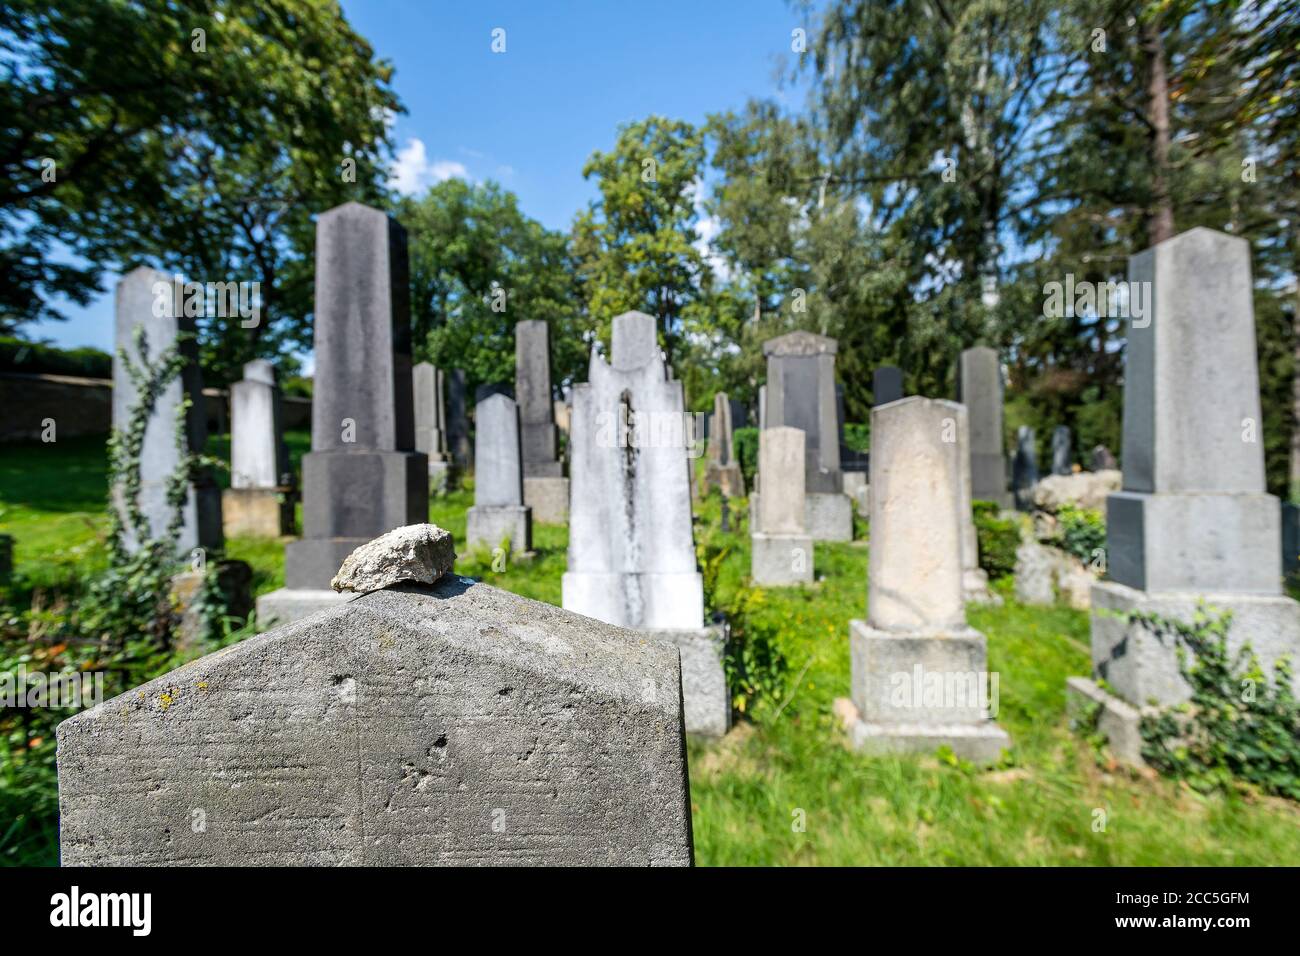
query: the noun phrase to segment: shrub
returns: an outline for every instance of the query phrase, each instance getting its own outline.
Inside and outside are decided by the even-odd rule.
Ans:
[[[1061,547],[1086,563],[1092,560],[1095,552],[1106,547],[1106,526],[1104,517],[1099,511],[1081,508],[1067,504],[1058,510],[1057,515]]]
[[[747,488],[753,488],[753,483],[757,468],[760,429],[748,427],[733,430],[733,449],[742,471]]]
[[[845,446],[855,451],[864,453],[870,450],[870,423],[845,423],[843,427],[843,439]]]
[[[786,690],[787,661],[780,650],[777,625],[767,622],[758,611],[764,602],[763,590],[758,588],[740,588],[727,612],[730,629],[724,660],[724,668],[728,686],[731,691],[733,713],[754,717],[756,712],[771,707],[779,707]]]
[[[1232,614],[1212,616],[1202,604],[1190,624],[1149,614],[1131,613],[1128,620],[1145,624],[1161,638],[1176,641],[1180,672],[1192,687],[1190,702],[1142,718],[1143,758],[1161,773],[1185,780],[1200,791],[1225,789],[1234,779],[1256,785],[1268,793],[1300,801],[1300,704],[1290,689],[1291,663],[1284,658],[1277,663],[1271,683],[1248,644],[1234,658],[1227,650],[1227,636]]]
[[[980,567],[994,580],[1014,573],[1016,562],[1016,552],[1021,540],[1021,531],[1019,523],[1014,517],[1004,518],[999,516],[999,506],[993,501],[975,500],[973,504],[973,518],[977,537]]]
[[[0,370],[16,372],[56,374],[96,378],[110,378],[112,374],[112,356],[95,348],[80,348],[67,350],[37,343],[28,342],[12,336],[0,336]]]

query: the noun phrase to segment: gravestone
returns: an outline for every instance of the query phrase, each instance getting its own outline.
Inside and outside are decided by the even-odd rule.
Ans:
[[[115,301],[115,344],[139,370],[144,361],[155,362],[162,353],[176,348],[184,363],[180,374],[161,392],[146,426],[140,456],[140,489],[137,502],[153,539],[163,538],[174,512],[167,502],[168,480],[179,471],[184,457],[204,453],[207,436],[194,318],[175,308],[173,277],[142,266],[125,275],[117,285]],[[192,481],[181,509],[182,522],[176,545],[177,555],[188,557],[194,549],[221,550],[223,542],[220,490],[209,470],[204,467]],[[127,430],[131,411],[139,399],[136,386],[116,352],[113,363],[113,428],[119,432]],[[122,543],[131,552],[140,545],[127,521]],[[177,417],[185,399],[190,403],[181,425],[179,446]],[[147,353],[141,356],[136,338],[138,328],[144,332]],[[115,507],[123,508],[119,489],[114,492]]]
[[[724,391],[715,394],[713,413],[711,417],[707,449],[708,458],[703,483],[705,493],[716,486],[724,497],[745,497],[745,489],[743,476],[734,452],[732,416],[734,406]]]
[[[244,365],[244,378],[230,386],[231,426],[231,486],[221,495],[224,531],[226,536],[276,537],[293,533],[294,518],[293,490],[287,453],[283,438],[281,399],[273,366],[267,360],[255,360]]]
[[[872,410],[873,452],[871,466],[872,508],[868,586],[868,621],[851,621],[851,683],[850,736],[855,746],[869,752],[929,752],[946,743],[961,758],[992,763],[1011,742],[995,721],[997,676],[987,674],[985,635],[969,627],[964,613],[962,568],[964,444],[954,438],[966,411],[960,404],[912,396]]]
[[[562,525],[568,520],[569,484],[557,455],[557,432],[552,391],[548,324],[541,320],[526,320],[516,323],[516,392],[518,399],[523,461],[524,503],[530,507],[537,521]]]
[[[1266,492],[1249,244],[1244,239],[1197,227],[1130,258],[1129,278],[1153,305],[1142,321],[1131,321],[1127,339],[1123,428],[1123,489],[1107,497],[1107,580],[1093,584],[1091,632],[1094,675],[1130,705],[1181,703],[1191,691],[1179,672],[1175,645],[1127,616],[1135,611],[1190,622],[1200,602],[1233,615],[1227,639],[1230,657],[1249,642],[1268,674],[1283,654],[1300,660],[1300,605],[1282,593],[1280,503]],[[1292,682],[1300,690],[1300,671]]]
[[[1072,466],[1073,460],[1071,430],[1066,426],[1058,426],[1053,430],[1052,443],[1052,475],[1067,475],[1072,474],[1073,470]]]
[[[980,567],[979,560],[978,539],[973,516],[973,498],[969,448],[969,412],[964,405],[956,404],[959,410],[951,420],[945,419],[945,428],[951,429],[942,437],[954,440],[960,447],[957,456],[961,470],[959,490],[961,497],[958,508],[961,519],[961,550],[963,599],[967,603],[1002,605],[1001,597],[990,590],[987,572]]]
[[[1118,463],[1112,452],[1105,445],[1098,445],[1093,448],[1091,460],[1091,470],[1095,472],[1107,470],[1114,470],[1118,469]]]
[[[531,552],[532,512],[523,502],[523,481],[519,413],[515,401],[502,392],[493,392],[478,402],[476,409],[476,469],[474,486],[475,504],[467,512],[467,547],[494,549],[509,542],[508,551],[519,553]]]
[[[328,588],[343,559],[361,544],[392,529],[427,520],[429,483],[427,457],[414,449],[413,377],[410,350],[409,287],[406,232],[398,222],[379,210],[352,201],[321,214],[317,222],[314,346],[315,367],[312,412],[312,451],[302,458],[303,538],[285,547],[285,587],[257,599],[259,620],[291,621],[347,599]]]
[[[1007,492],[1006,465],[1003,450],[1003,387],[998,352],[992,348],[978,347],[963,351],[960,356],[958,371],[959,401],[967,407],[970,417],[972,494],[975,499],[993,501],[1005,508],[1011,505],[1011,495]]]
[[[427,456],[431,494],[445,493],[449,485],[450,460],[447,451],[447,424],[444,398],[445,376],[442,370],[427,362],[414,364],[412,389],[415,423],[415,448]]]
[[[901,369],[891,366],[880,366],[873,372],[873,405],[881,405],[896,401],[904,397],[903,386],[903,377]]]
[[[469,434],[467,385],[465,371],[461,369],[451,369],[448,381],[448,407],[447,424],[449,449],[454,465],[463,472],[472,471],[472,451]]]
[[[806,432],[806,499],[808,530],[814,540],[847,541],[852,539],[852,503],[843,492],[843,479],[840,464],[840,439],[834,375],[837,346],[836,340],[804,331],[796,331],[765,342],[763,348],[767,361],[767,377],[764,428],[793,427]]]
[[[1012,483],[1015,505],[1020,510],[1028,511],[1033,509],[1033,489],[1039,479],[1037,461],[1036,434],[1031,426],[1020,426],[1017,432],[1017,445],[1013,463],[1013,478]]]
[[[683,383],[670,379],[656,339],[654,317],[631,311],[614,318],[610,363],[594,348],[589,363],[589,381],[573,387],[570,450],[572,492],[567,570],[562,579],[562,605],[568,610],[675,642],[681,651],[687,731],[722,735],[729,725],[730,703],[722,663],[724,636],[720,628],[704,627],[703,581],[697,568],[693,537]]]
[[[729,398],[729,402],[731,418],[731,427],[733,435],[735,430],[748,427],[748,411],[745,403],[738,399]]]
[[[758,395],[758,406],[759,428],[761,430],[767,428],[766,419],[766,403],[767,385],[759,386]]]
[[[759,466],[769,490],[762,496],[759,528],[751,536],[751,574],[755,584],[777,586],[811,582],[813,578],[814,553],[812,540],[807,531],[804,499],[805,463],[804,432],[788,426],[765,429],[759,435]]]
[[[450,573],[427,583],[394,583],[311,617],[229,646],[64,721],[57,729],[61,860],[64,865],[455,865],[691,865],[692,836],[677,648]]]

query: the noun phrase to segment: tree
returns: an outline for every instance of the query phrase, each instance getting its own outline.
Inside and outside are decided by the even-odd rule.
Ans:
[[[595,179],[600,195],[574,222],[572,244],[588,316],[602,339],[607,339],[612,318],[626,311],[638,309],[656,317],[669,361],[694,322],[702,321],[701,308],[712,278],[696,243],[698,239],[696,199],[705,156],[702,133],[690,124],[653,116],[621,127],[613,151],[593,153],[583,168],[583,176]]]
[[[524,319],[541,319],[550,326],[553,380],[556,385],[583,378],[590,338],[582,327],[580,303],[565,234],[547,229],[521,212],[515,195],[494,183],[474,184],[452,178],[430,188],[422,197],[403,199],[394,209],[407,230],[411,264],[413,344],[416,357],[446,368],[465,368],[470,392],[478,385],[515,379],[514,323]]]
[[[0,9],[0,67],[8,73],[0,98],[7,120],[0,137],[0,323],[8,327],[58,315],[52,300],[61,294],[83,304],[96,291],[99,271],[151,264],[198,281],[260,282],[261,322],[245,329],[240,317],[200,321],[200,342],[207,371],[217,382],[236,376],[244,360],[310,344],[312,215],[346,200],[382,201],[388,117],[402,107],[389,86],[392,71],[350,27],[332,0],[149,0],[73,5],[17,0]],[[60,265],[60,245],[87,265]]]

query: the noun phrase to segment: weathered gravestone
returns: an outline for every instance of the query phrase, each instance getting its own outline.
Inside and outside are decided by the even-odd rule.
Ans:
[[[975,499],[994,501],[1002,507],[1010,507],[1011,497],[1007,490],[1006,465],[1003,450],[1003,386],[997,350],[986,347],[978,347],[963,351],[960,356],[958,371],[959,401],[967,407],[970,417],[972,492]]]
[[[244,365],[244,378],[230,386],[231,426],[231,487],[222,493],[223,530],[227,536],[245,535],[275,537],[292,533],[294,513],[292,480],[283,435],[281,401],[274,368],[268,360],[254,360]]]
[[[461,369],[451,369],[448,381],[447,427],[449,448],[455,466],[463,472],[472,470],[472,450],[469,431],[467,381],[465,371]]]
[[[692,840],[678,653],[672,646],[445,572],[454,555],[418,538],[441,529],[426,525],[398,530],[403,553],[371,555],[344,565],[340,584],[366,591],[351,602],[220,650],[61,723],[57,731],[62,863],[66,865],[690,865]]]
[[[1033,489],[1039,478],[1038,472],[1036,436],[1033,428],[1029,426],[1020,426],[1017,431],[1017,445],[1013,461],[1013,473],[1012,484],[1015,504],[1018,509],[1027,511],[1033,508]]]
[[[447,490],[449,483],[450,462],[447,450],[447,423],[444,397],[445,376],[443,371],[430,363],[422,362],[414,365],[412,390],[415,426],[415,448],[427,456],[431,493],[441,493]]]
[[[1073,471],[1072,437],[1070,429],[1066,426],[1058,426],[1053,430],[1052,441],[1052,475],[1070,475]]]
[[[837,346],[836,340],[804,331],[796,331],[765,342],[763,348],[767,363],[764,428],[793,427],[806,432],[806,501],[808,530],[814,540],[847,541],[852,539],[852,503],[843,492],[843,480],[840,465],[840,439],[834,375]]]
[[[469,547],[494,549],[507,543],[509,551],[520,553],[531,551],[532,511],[524,503],[519,414],[515,400],[498,391],[489,394],[478,402],[476,409],[476,468],[474,488],[475,504],[467,512],[467,543]]]
[[[1095,472],[1109,470],[1114,470],[1118,469],[1118,463],[1112,452],[1105,445],[1098,445],[1093,448],[1091,460],[1091,470]]]
[[[717,392],[715,396],[708,437],[706,470],[703,480],[705,493],[716,486],[724,497],[745,497],[744,479],[734,452],[732,418],[734,406],[724,392]]]
[[[873,405],[883,405],[904,398],[903,385],[903,377],[901,369],[891,366],[880,366],[873,372]]]
[[[813,542],[807,532],[804,499],[805,463],[804,432],[788,426],[765,429],[759,435],[759,465],[768,491],[762,496],[759,525],[751,537],[751,572],[754,582],[761,585],[789,585],[812,581],[814,561]]]
[[[1127,617],[1132,611],[1191,622],[1201,600],[1211,608],[1232,613],[1227,649],[1233,657],[1248,642],[1269,674],[1280,656],[1300,659],[1300,605],[1282,593],[1279,500],[1266,493],[1249,244],[1244,239],[1197,227],[1130,258],[1128,279],[1146,289],[1153,308],[1143,321],[1130,321],[1126,351],[1123,429],[1123,490],[1107,497],[1107,580],[1092,585],[1091,637],[1094,675],[1131,705],[1174,704],[1187,699],[1191,690],[1179,672],[1176,642]],[[1300,691],[1300,670],[1292,681]]]
[[[979,560],[978,540],[973,516],[973,497],[969,450],[969,413],[965,406],[958,403],[954,418],[944,420],[945,433],[941,436],[945,441],[955,441],[960,447],[957,457],[961,468],[959,513],[961,517],[961,548],[963,600],[967,603],[1002,605],[1001,597],[990,590],[987,572],[980,567]]]
[[[759,430],[767,428],[766,409],[766,405],[767,385],[759,386],[758,395],[758,404]]]
[[[985,637],[967,625],[963,599],[962,525],[963,442],[951,440],[966,410],[954,402],[913,397],[872,409],[872,508],[869,569],[868,621],[851,622],[852,704],[857,713],[849,729],[856,747],[872,752],[928,752],[945,743],[962,758],[993,762],[1010,743],[1006,733],[992,720],[997,708],[997,675],[987,674]]]
[[[164,353],[178,352],[183,364],[180,373],[158,396],[144,432],[139,459],[140,489],[137,502],[152,539],[162,539],[175,513],[167,501],[169,485],[187,457],[204,453],[207,435],[194,318],[178,308],[172,277],[142,266],[123,276],[116,289],[115,344],[137,370],[142,371],[145,363],[155,364]],[[207,468],[197,470],[181,509],[181,525],[176,544],[178,556],[189,556],[194,549],[219,550],[223,545],[221,492]],[[113,428],[119,432],[127,431],[131,412],[141,400],[137,387],[118,353],[114,355]],[[123,544],[130,551],[140,546],[130,522],[125,520]],[[120,489],[114,489],[115,508],[125,511]],[[142,329],[147,353],[141,354],[136,334]]]
[[[567,570],[561,582],[565,609],[675,642],[681,652],[687,731],[709,734],[724,734],[729,723],[730,705],[722,663],[723,635],[720,628],[704,627],[703,585],[694,552],[687,448],[689,440],[682,383],[669,378],[656,338],[655,319],[634,311],[614,318],[610,364],[593,349],[587,382],[573,388],[570,451],[572,494]]]
[[[427,520],[429,483],[427,456],[415,451],[410,342],[408,261],[405,229],[382,211],[352,202],[321,213],[317,223],[314,349],[315,367],[312,413],[312,451],[303,457],[303,538],[286,546],[284,588],[258,598],[258,619],[288,622],[345,600],[328,588],[343,559],[359,545],[394,528]]]
[[[569,501],[569,480],[564,477],[557,450],[557,430],[552,392],[549,326],[543,320],[526,320],[516,323],[516,376],[515,389],[518,401],[523,459],[524,503],[530,507],[537,521],[561,524],[567,521]]]

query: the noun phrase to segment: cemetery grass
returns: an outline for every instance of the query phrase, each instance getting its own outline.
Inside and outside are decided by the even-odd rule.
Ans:
[[[1002,608],[971,608],[970,622],[988,636],[990,669],[1001,674],[999,721],[1012,737],[1013,750],[1000,766],[982,770],[943,754],[873,759],[849,750],[831,706],[849,687],[848,624],[866,612],[866,543],[816,545],[816,584],[805,588],[748,588],[749,547],[743,501],[731,507],[731,532],[721,531],[719,499],[714,494],[698,506],[696,534],[711,607],[743,611],[746,636],[767,641],[782,663],[755,694],[741,701],[746,711],[723,741],[690,740],[689,752],[696,858],[703,865],[1280,865],[1300,860],[1300,807],[1251,793],[1204,796],[1174,782],[1117,766],[1067,725],[1064,678],[1089,671],[1087,614],[1063,608],[1027,608],[1008,598]],[[16,569],[28,598],[32,582],[93,573],[102,558],[105,465],[102,442],[7,447],[0,473],[0,531],[15,535]],[[461,556],[456,571],[558,606],[567,542],[566,528],[534,524],[534,554],[502,561],[485,552]],[[11,818],[39,803],[50,816],[41,830],[46,836],[20,847],[0,845],[0,865],[57,863],[54,779],[51,765],[46,800],[10,789],[0,774],[0,838]],[[258,594],[282,584],[283,541],[232,538],[226,552],[253,564]],[[429,518],[462,540],[473,492],[463,490],[432,499]],[[305,435],[291,443],[305,449]]]

